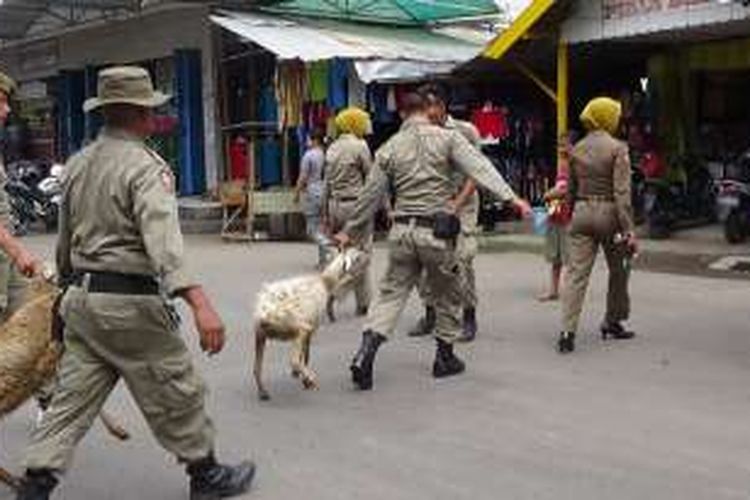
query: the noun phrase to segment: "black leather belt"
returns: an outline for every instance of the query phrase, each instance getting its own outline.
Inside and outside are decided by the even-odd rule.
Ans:
[[[88,292],[93,293],[132,295],[160,295],[160,289],[159,284],[154,277],[145,275],[119,273],[115,272],[89,271],[78,270],[73,273],[72,283],[77,286],[83,286],[86,280],[86,276],[89,276],[88,283]]]
[[[413,224],[418,227],[428,228],[432,229],[434,226],[434,218],[429,216],[396,216],[393,221],[398,224],[409,225]]]

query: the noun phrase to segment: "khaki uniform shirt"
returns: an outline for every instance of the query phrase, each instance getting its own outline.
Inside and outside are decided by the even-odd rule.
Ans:
[[[413,117],[406,121],[399,132],[378,150],[373,167],[345,231],[350,234],[362,232],[377,208],[388,186],[395,192],[394,216],[431,216],[444,209],[456,192],[455,173],[459,169],[502,200],[513,200],[517,198],[515,194],[491,163],[457,131],[433,125],[425,117]]]
[[[10,205],[9,196],[6,190],[8,179],[7,173],[2,156],[0,156],[0,223],[10,231],[13,228],[9,227],[10,215]]]
[[[104,129],[96,141],[71,158],[66,165],[57,258],[61,277],[66,280],[74,270],[87,271],[104,271],[153,276],[160,279],[165,292],[170,296],[193,285],[187,272],[183,254],[183,240],[179,225],[174,177],[168,165],[139,139],[121,131]]]
[[[597,131],[589,134],[575,145],[572,156],[570,184],[571,196],[580,199],[584,199],[593,197],[613,201],[616,208],[617,220],[620,230],[624,232],[633,232],[635,226],[633,220],[631,192],[631,169],[628,146],[605,132]]]
[[[476,229],[479,214],[480,204],[479,192],[475,190],[464,206],[459,208],[464,232],[473,233]],[[479,152],[480,150],[481,137],[478,130],[473,124],[469,122],[449,117],[445,124],[445,128],[455,130],[462,134]],[[458,192],[462,190],[467,178],[467,177],[462,171],[456,171],[455,180]]]
[[[358,197],[372,166],[372,156],[366,141],[351,134],[344,134],[337,139],[328,149],[326,156],[325,181],[325,190],[327,198],[336,199],[354,198]]]

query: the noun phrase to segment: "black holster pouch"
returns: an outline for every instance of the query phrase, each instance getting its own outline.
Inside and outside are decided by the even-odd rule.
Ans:
[[[439,212],[434,215],[434,220],[433,233],[435,238],[443,240],[455,240],[459,235],[461,231],[461,222],[459,217],[453,213],[443,212]]]

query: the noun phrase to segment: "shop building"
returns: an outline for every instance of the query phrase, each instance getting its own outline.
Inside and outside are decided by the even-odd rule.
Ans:
[[[148,67],[158,89],[174,96],[166,109],[160,111],[153,146],[174,168],[181,196],[202,194],[219,184],[219,146],[217,142],[215,108],[213,104],[214,84],[213,34],[208,5],[163,3],[138,12],[97,10],[97,15],[84,16],[36,35],[33,29],[17,39],[5,38],[0,47],[0,66],[14,76],[20,84],[17,107],[28,136],[27,157],[63,161],[96,136],[101,123],[96,114],[83,115],[82,102],[95,94],[97,73],[101,68],[114,64],[130,63]],[[45,16],[44,12],[24,11],[28,15]],[[6,2],[0,8],[14,9],[14,4]]]

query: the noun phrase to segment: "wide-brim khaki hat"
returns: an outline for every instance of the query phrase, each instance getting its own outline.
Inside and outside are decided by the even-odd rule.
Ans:
[[[14,80],[9,76],[1,71],[0,72],[0,91],[8,95],[14,92],[16,88],[16,84]]]
[[[82,109],[87,113],[110,104],[128,104],[148,108],[156,108],[164,105],[170,100],[171,96],[155,90],[149,73],[143,68],[134,66],[120,66],[106,69],[101,71],[98,76],[98,83],[97,96],[86,100]]]

